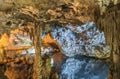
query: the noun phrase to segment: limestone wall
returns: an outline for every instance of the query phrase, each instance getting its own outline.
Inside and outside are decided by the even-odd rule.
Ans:
[[[115,5],[113,2],[112,4],[108,6],[106,11],[105,12],[102,16],[99,16],[99,17],[96,24],[97,24],[97,26],[100,30],[104,31],[106,39],[107,46],[108,44],[111,48],[111,52],[112,52],[110,61],[112,61],[111,64],[110,71],[111,69],[111,75],[110,79],[120,79],[120,63],[119,65],[120,57],[120,33],[119,35],[120,31],[120,4],[118,3]]]

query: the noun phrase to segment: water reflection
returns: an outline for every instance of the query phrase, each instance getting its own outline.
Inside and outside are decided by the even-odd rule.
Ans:
[[[66,62],[65,60],[61,67],[62,70],[61,71],[60,78],[58,79],[107,79],[108,67],[109,67],[107,63],[105,61],[96,59],[94,58],[82,57],[84,56],[80,57],[82,56],[78,56],[74,57],[71,57],[66,59]]]

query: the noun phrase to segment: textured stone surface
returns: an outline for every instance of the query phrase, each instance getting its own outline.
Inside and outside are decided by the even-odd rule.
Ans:
[[[24,23],[28,24],[25,22],[35,22],[33,21],[41,22],[45,22],[50,23],[54,22],[63,23],[72,23],[74,24],[79,23],[79,24],[94,20],[94,9],[95,11],[94,4],[94,0],[66,0],[58,0],[60,1],[52,0],[21,0],[0,0],[0,17],[7,14],[13,18],[7,17],[2,17],[5,19],[10,20],[11,24],[6,26],[16,26],[13,28],[18,28],[19,24],[24,24]],[[7,22],[3,20],[0,23],[7,23]],[[36,13],[35,12],[36,8],[38,10],[38,14]],[[2,25],[1,24],[1,28],[5,26],[7,25]],[[3,33],[0,33],[1,34],[5,33],[4,31],[0,30],[0,32],[2,31]],[[18,23],[15,22],[19,20],[20,20],[18,25]],[[9,32],[12,29],[9,28],[10,30],[6,29]],[[20,21],[23,21],[23,23],[21,22]],[[91,11],[88,10],[91,9]],[[9,24],[9,21],[8,23]]]
[[[91,56],[100,58],[104,58],[109,57],[110,53],[109,47],[105,45],[105,41],[104,34],[103,32],[99,32],[95,26],[93,22],[88,22],[90,23],[87,23],[83,25],[79,26],[67,25],[63,28],[59,27],[61,28],[56,28],[52,30],[51,35],[58,43],[60,46],[62,51],[65,55],[70,57],[72,56],[79,55],[77,54],[82,55]]]
[[[97,21],[97,25],[98,23],[97,27],[102,31],[104,31],[106,40],[106,44],[110,46],[112,54],[111,55],[110,59],[111,63],[110,72],[110,77],[108,78],[113,79],[120,79],[120,63],[119,65],[120,57],[120,33],[119,35],[120,27],[120,4],[114,5],[116,6],[112,5],[111,7],[108,7],[108,8],[103,16],[104,17],[99,17]],[[118,1],[119,3],[119,0],[115,0],[113,1]],[[103,25],[100,25],[101,24]]]
[[[2,79],[6,79],[8,78],[4,75],[5,67],[4,65],[0,65],[0,78]]]
[[[105,58],[109,57],[110,53],[109,47],[105,45],[105,41],[104,34],[103,32],[99,32],[95,26],[93,22],[88,22],[90,23],[87,23],[83,25],[78,25],[74,26],[70,24],[66,25],[63,27],[57,27],[52,29],[51,32],[51,38],[49,34],[45,34],[41,37],[43,37],[43,43],[48,44],[49,46],[46,48],[42,47],[41,50],[42,48],[42,53],[41,53],[42,55],[46,53],[46,54],[50,52],[53,52],[51,51],[57,48],[55,47],[51,48],[50,46],[49,43],[53,43],[54,42],[58,47],[59,50],[59,46],[63,54],[65,54],[67,56],[72,57],[70,56],[80,55],[84,55],[94,57],[101,58]],[[31,42],[29,35],[28,37],[26,33],[24,33],[24,35],[18,31],[18,33],[17,34],[17,30],[16,33],[10,34],[9,40],[8,43],[10,42],[10,43],[13,47],[26,46],[31,46],[32,40]],[[34,48],[32,47],[29,52],[30,53],[35,53]],[[44,44],[43,45],[44,47]],[[23,52],[24,54],[24,51]]]
[[[111,58],[113,62],[112,64],[114,63],[114,66],[113,66],[115,70],[112,71],[115,71],[114,77],[116,77],[116,79],[118,78],[119,79],[118,75],[119,76],[119,67],[120,67],[120,65],[118,64],[120,59],[120,57],[119,57],[119,51],[120,51],[119,48],[120,46],[119,46],[119,39],[120,39],[120,37],[118,33],[119,33],[119,12],[117,10],[113,10],[113,9],[115,9],[116,7],[114,7],[112,9],[110,9],[110,11],[108,11],[108,13],[106,13],[107,16],[105,17],[105,19],[102,18],[103,21],[101,21],[100,27],[102,31],[104,28],[105,36],[106,36],[106,41],[107,41],[107,44],[111,46],[112,52],[114,52],[113,56]],[[0,0],[0,10],[4,11],[4,10],[7,10],[7,11],[13,7],[13,3],[9,2],[14,0]],[[96,0],[100,2],[100,9],[101,9],[101,14],[102,12],[106,11],[106,6],[108,6],[110,4],[110,1],[112,1],[113,2],[114,1],[114,3],[113,4],[116,4],[120,2],[120,0]],[[7,32],[11,30],[8,29],[6,27],[8,27],[9,25],[6,25],[6,23],[9,24],[9,20],[12,20],[7,18],[8,19],[6,23],[4,22],[4,20],[1,21],[2,22],[3,21],[3,24],[1,23],[1,27],[3,26],[5,26],[5,28],[0,28],[0,34],[3,34],[5,31],[2,30],[7,30]],[[80,4],[78,2],[79,0],[65,0],[67,5],[69,3],[69,1],[77,2],[75,3],[75,6],[76,6]],[[26,0],[26,1],[23,0],[20,1],[19,0],[15,0],[15,1],[18,1],[18,3],[19,5],[22,5],[21,3],[23,2],[23,4],[25,4],[25,5],[29,5],[26,3],[26,1],[31,1],[31,0]],[[41,0],[39,0],[41,2],[43,1],[44,3],[48,5],[46,2],[47,1],[49,2],[49,0],[45,0],[45,3],[44,0],[41,1]],[[67,19],[71,19],[71,18],[69,18],[69,16],[67,15],[65,16]],[[14,27],[15,26],[15,27],[19,25],[15,25],[16,23],[12,25],[10,25]],[[46,6],[45,6],[43,4],[44,8],[41,9],[45,9],[46,8]],[[0,14],[1,16],[0,17],[2,17],[2,12],[0,12]],[[103,24],[104,25],[104,27],[101,27],[101,24]],[[71,9],[75,11],[76,8],[75,9]],[[85,10],[85,12],[89,12]],[[35,0],[35,1],[38,1],[38,0]],[[51,2],[53,4],[54,1],[53,2]],[[39,1],[38,4],[40,4]],[[91,9],[88,10],[91,11]],[[15,21],[14,22],[12,21],[13,24]],[[78,3],[77,5],[76,3]],[[117,7],[119,9],[119,7]],[[111,10],[113,10],[112,12]],[[68,14],[70,14],[69,12]],[[115,19],[117,17],[117,19]],[[108,21],[107,23],[106,21]],[[80,0],[83,1],[83,0]],[[5,4],[2,4],[5,3]],[[68,6],[71,7],[71,6]],[[82,13],[81,13],[82,16]],[[116,76],[117,73],[117,76]],[[1,6],[1,5],[3,5]],[[81,11],[81,12],[83,12]],[[58,13],[60,13],[58,12]],[[74,14],[72,13],[72,14]],[[2,19],[4,19],[2,18]],[[99,19],[97,18],[97,19]],[[19,20],[17,19],[17,20]],[[97,54],[97,55],[99,55]],[[84,0],[85,1],[85,0]],[[88,1],[88,0],[87,0]],[[91,0],[90,0],[91,1]],[[29,3],[29,2],[28,2]],[[59,2],[58,2],[59,3]],[[42,5],[42,4],[41,4]],[[50,4],[51,5],[51,4]],[[90,4],[91,5],[91,4]],[[15,7],[16,8],[16,7]],[[40,7],[41,8],[41,7]],[[48,7],[47,7],[48,8]],[[84,9],[83,9],[84,10]],[[44,12],[43,12],[44,13]],[[95,15],[96,16],[96,15]],[[98,15],[99,16],[99,15]],[[103,16],[104,17],[104,16]],[[98,27],[99,27],[99,26]],[[112,27],[111,27],[112,26]],[[114,27],[113,26],[114,26]]]
[[[95,3],[99,5],[100,13],[101,15],[107,11],[110,6],[114,6],[115,5],[120,4],[120,0],[95,0]]]
[[[9,63],[11,64],[7,66],[6,67],[5,75],[6,75],[8,79],[32,79],[33,69],[33,65],[23,64],[20,63],[20,64]]]

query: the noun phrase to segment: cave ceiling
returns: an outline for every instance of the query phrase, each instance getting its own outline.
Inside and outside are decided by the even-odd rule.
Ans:
[[[105,12],[107,6],[112,2],[114,5],[120,2],[119,0],[58,0],[60,1],[54,0],[0,0],[0,29],[0,34],[7,33],[9,34],[9,31],[17,28],[21,26],[22,26],[22,24],[30,22],[34,23],[35,22],[50,23],[48,24],[55,22],[62,24],[66,23],[69,24],[81,24],[92,21],[96,22],[96,18],[98,18],[98,16],[104,12]]]

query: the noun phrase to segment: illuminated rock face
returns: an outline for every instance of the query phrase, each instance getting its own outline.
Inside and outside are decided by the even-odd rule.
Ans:
[[[58,79],[107,79],[108,65],[104,63],[106,62],[99,60],[97,60],[92,58],[80,57],[73,57],[75,58],[70,58],[66,59],[66,61],[62,64],[61,73],[59,77],[61,77]]]
[[[53,38],[53,39],[57,41],[61,48],[62,53],[63,53],[67,56],[71,57],[77,55],[84,55],[94,57],[100,58],[104,58],[109,57],[110,53],[109,47],[105,45],[105,41],[104,34],[103,32],[99,32],[95,26],[93,22],[88,22],[90,23],[87,23],[83,25],[79,26],[80,25],[75,26],[71,25],[67,25],[64,27],[63,27],[52,29],[51,35]]]

